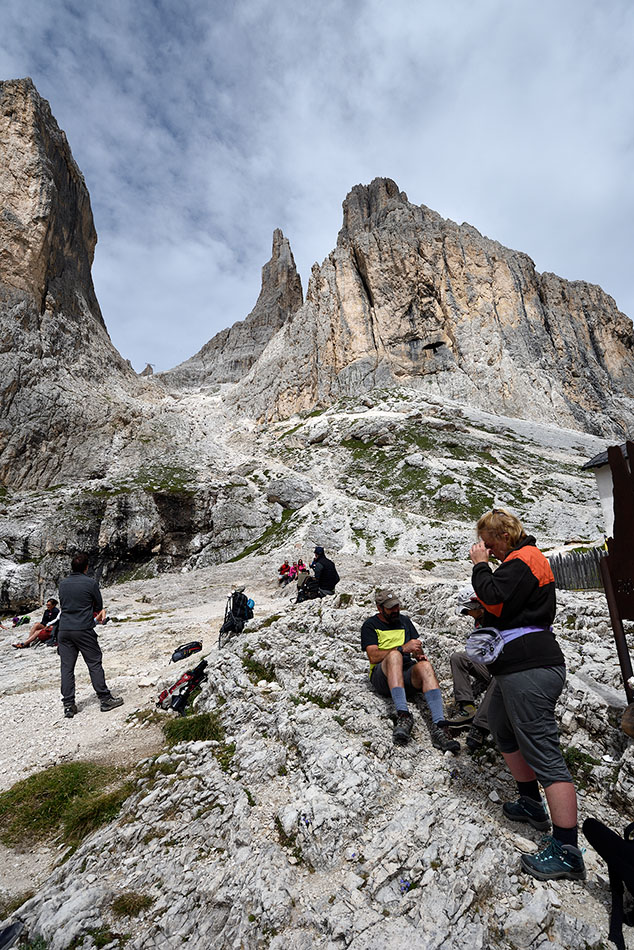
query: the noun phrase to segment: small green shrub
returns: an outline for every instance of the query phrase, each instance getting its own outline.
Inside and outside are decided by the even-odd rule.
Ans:
[[[113,914],[117,917],[132,917],[137,916],[143,911],[148,909],[154,903],[154,898],[147,895],[132,891],[123,893],[113,900],[111,906]]]
[[[225,743],[222,744],[214,750],[214,755],[218,762],[223,772],[228,772],[232,764],[236,746],[235,743]]]
[[[171,719],[163,724],[163,731],[170,747],[178,742],[189,741],[213,740],[222,742],[224,738],[224,729],[217,713],[203,713],[198,715],[193,715]]]
[[[578,787],[584,789],[587,785],[591,775],[593,767],[600,764],[599,760],[584,752],[574,746],[570,746],[563,750],[563,757],[570,772]]]
[[[268,664],[263,664],[253,659],[252,655],[245,651],[242,656],[242,664],[250,680],[255,684],[261,680],[269,682],[275,681],[275,670],[273,666]]]
[[[328,708],[339,708],[339,699],[337,696],[333,696],[329,701],[322,698],[322,697],[312,693],[301,691],[299,695],[306,701],[314,704],[323,709]]]
[[[262,629],[266,628],[270,626],[274,623],[281,618],[281,615],[275,614],[270,616],[261,622],[258,629]]]

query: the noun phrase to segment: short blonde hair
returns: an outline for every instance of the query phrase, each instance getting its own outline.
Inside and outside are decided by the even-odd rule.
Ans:
[[[482,516],[477,523],[476,528],[479,537],[484,531],[498,537],[507,534],[512,547],[516,545],[527,536],[519,519],[512,514],[502,509],[494,509]]]

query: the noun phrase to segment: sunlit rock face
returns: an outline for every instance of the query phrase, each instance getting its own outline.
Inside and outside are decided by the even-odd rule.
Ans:
[[[129,413],[123,404],[134,388],[135,374],[111,343],[94,292],[91,269],[96,239],[88,191],[65,137],[30,79],[0,82],[0,398],[2,413],[0,440],[0,478],[5,485],[42,487],[65,478],[90,476],[103,467],[106,450],[120,421]]]
[[[272,337],[301,306],[303,302],[302,287],[289,242],[280,229],[276,229],[273,238],[271,259],[263,266],[261,290],[254,308],[246,318],[215,335],[198,353],[163,376],[168,385],[187,386],[197,386],[202,384],[234,382],[242,378],[256,361]]]
[[[375,179],[369,186],[354,186],[343,204],[343,224],[335,250],[312,273],[304,306],[283,326],[231,398],[238,408],[264,418],[277,418],[376,386],[398,383],[420,387],[428,392],[508,415],[552,421],[601,434],[625,432],[634,412],[634,334],[631,322],[601,288],[582,282],[568,282],[552,274],[537,274],[532,259],[485,237],[468,224],[458,225],[423,206],[412,205],[391,179]]]

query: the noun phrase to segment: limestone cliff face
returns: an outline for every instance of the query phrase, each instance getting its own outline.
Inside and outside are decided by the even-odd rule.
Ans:
[[[347,394],[400,382],[502,414],[545,420],[606,435],[630,430],[634,413],[634,334],[632,324],[599,287],[536,272],[532,259],[482,236],[475,228],[448,221],[426,207],[413,205],[390,179],[376,179],[368,186],[356,186],[345,199],[343,224],[336,247],[321,266],[314,265],[304,306],[283,326],[246,377],[228,397],[239,410],[267,419],[281,418]]]
[[[14,486],[44,486],[71,476],[88,476],[99,469],[123,409],[127,394],[134,391],[135,375],[111,343],[94,292],[91,269],[96,239],[88,191],[65,137],[30,79],[0,82],[0,409],[0,482]]]
[[[273,233],[272,256],[262,269],[261,291],[254,308],[244,321],[236,322],[232,327],[217,334],[193,357],[161,376],[170,384],[181,386],[196,386],[206,383],[236,382],[245,375],[261,354],[269,341],[295,311],[302,307],[303,297],[301,281],[297,271],[289,242],[277,228]]]

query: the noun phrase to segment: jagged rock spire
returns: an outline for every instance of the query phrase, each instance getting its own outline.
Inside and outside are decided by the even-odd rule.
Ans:
[[[162,376],[173,385],[199,385],[203,383],[235,382],[244,376],[263,351],[269,341],[303,303],[303,295],[300,277],[297,271],[289,242],[280,229],[276,229],[273,234],[272,252],[271,259],[263,266],[261,290],[254,308],[246,319],[215,335],[198,353]]]

